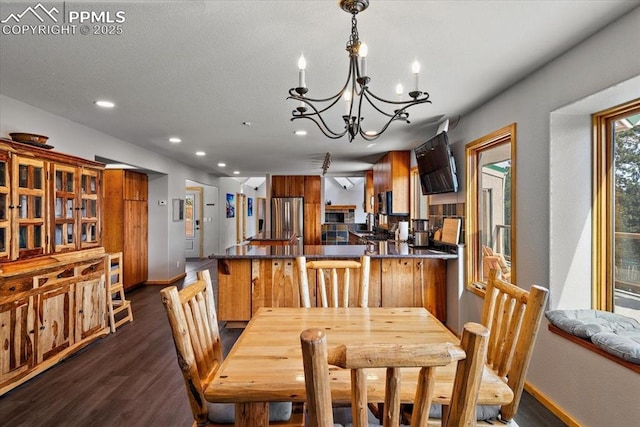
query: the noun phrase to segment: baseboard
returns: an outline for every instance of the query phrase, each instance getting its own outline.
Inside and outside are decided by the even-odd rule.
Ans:
[[[182,273],[180,274],[167,280],[148,280],[143,283],[146,285],[169,285],[177,281],[186,277],[186,273]]]
[[[582,424],[575,420],[572,416],[567,413],[559,406],[540,390],[527,381],[525,384],[524,389],[529,393],[544,406],[555,415],[562,421],[570,427],[582,427]]]

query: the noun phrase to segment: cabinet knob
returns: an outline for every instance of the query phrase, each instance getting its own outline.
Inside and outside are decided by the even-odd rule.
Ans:
[[[9,288],[10,291],[14,291],[17,289],[15,288],[17,287],[13,286]]]
[[[13,205],[9,205],[10,210],[11,209],[14,209],[16,207]]]
[[[77,312],[80,314],[84,313],[83,312],[83,310],[81,309]]]
[[[38,329],[43,330],[46,328],[43,324],[41,327],[40,325],[40,328]]]

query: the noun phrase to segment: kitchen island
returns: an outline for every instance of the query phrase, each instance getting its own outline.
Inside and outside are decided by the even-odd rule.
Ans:
[[[218,260],[218,316],[220,321],[227,321],[227,327],[243,327],[261,307],[299,307],[298,275],[295,258],[303,254],[308,260],[319,259],[358,259],[363,255],[371,256],[371,266],[369,292],[369,307],[425,307],[441,321],[446,323],[446,261],[458,258],[457,253],[413,247],[406,243],[391,241],[381,241],[364,245],[304,245],[300,244],[272,246],[243,245],[233,246],[220,255],[211,255],[210,258]],[[312,306],[316,303],[315,278],[310,278]],[[357,276],[353,274],[351,291],[355,293]]]

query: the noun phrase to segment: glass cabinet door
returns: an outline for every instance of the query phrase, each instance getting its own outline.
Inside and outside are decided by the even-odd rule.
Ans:
[[[9,169],[9,155],[5,152],[0,152],[0,260],[6,259],[9,257],[10,227],[10,221],[8,209],[10,203],[9,196],[10,192]]]
[[[77,219],[79,207],[77,203],[77,184],[76,180],[77,176],[77,168],[58,164],[54,164],[53,168],[54,186],[54,215],[53,234],[52,238],[54,251],[58,252],[77,249]]]
[[[86,248],[100,245],[99,214],[99,194],[100,190],[99,185],[99,171],[85,168],[82,172],[80,181],[81,183],[80,201],[81,205],[80,210],[80,248]]]
[[[17,225],[17,238],[14,244],[18,248],[12,253],[17,254],[20,258],[43,254],[45,250],[45,174],[44,161],[19,157],[16,156],[14,176],[16,188],[9,209],[9,214],[12,218],[12,222]]]

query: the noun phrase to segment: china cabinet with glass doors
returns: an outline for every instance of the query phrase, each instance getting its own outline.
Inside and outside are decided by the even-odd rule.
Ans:
[[[28,380],[109,331],[106,314],[105,254],[101,240],[101,184],[103,169],[102,164],[31,145],[0,139],[0,342],[0,395]]]

